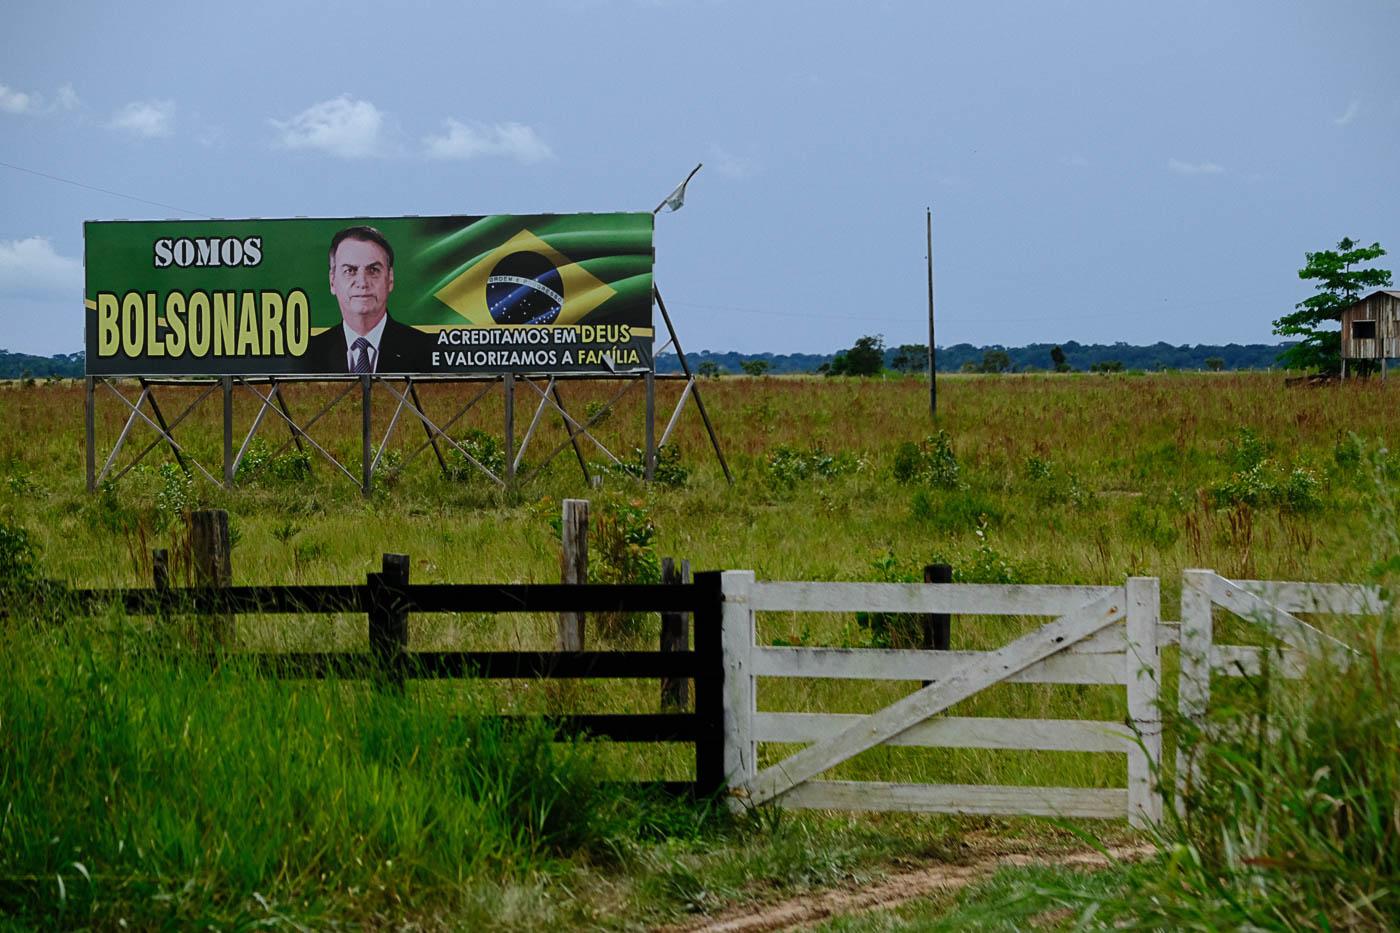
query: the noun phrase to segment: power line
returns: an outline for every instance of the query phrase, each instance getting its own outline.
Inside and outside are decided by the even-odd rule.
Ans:
[[[91,185],[47,173],[0,161],[0,166],[77,187],[133,201],[163,208],[208,219],[214,219],[212,216],[161,202],[154,201]]]

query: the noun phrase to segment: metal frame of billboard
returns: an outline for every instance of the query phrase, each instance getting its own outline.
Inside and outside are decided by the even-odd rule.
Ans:
[[[733,480],[701,397],[695,373],[691,370],[659,291],[653,286],[652,296],[667,326],[669,339],[653,356],[650,370],[604,377],[596,374],[509,374],[430,376],[225,376],[189,379],[136,377],[141,390],[134,403],[115,386],[117,378],[87,376],[85,415],[87,489],[93,493],[103,482],[119,480],[163,444],[168,445],[182,471],[192,476],[192,468],[217,485],[232,488],[238,468],[269,412],[286,424],[290,436],[269,455],[269,460],[295,444],[302,453],[309,446],[370,496],[383,453],[403,417],[419,420],[427,438],[388,473],[392,477],[431,446],[444,473],[449,471],[441,444],[455,450],[502,489],[513,490],[533,479],[566,448],[572,446],[586,481],[592,478],[578,439],[587,439],[616,465],[622,461],[589,431],[640,383],[645,389],[644,482],[654,480],[658,452],[672,436],[688,397],[693,399],[724,474],[732,486]],[[498,381],[504,385],[505,466],[499,477],[450,437],[447,431],[488,394]],[[190,455],[175,438],[175,428],[219,388],[223,399],[223,475],[221,480]],[[358,478],[307,431],[352,393],[357,385],[361,390],[361,474]],[[568,412],[558,388],[560,381],[622,379],[626,385],[605,405],[582,423]],[[96,463],[96,403],[99,384],[129,408],[126,422],[99,472]],[[445,421],[438,423],[425,412],[417,388],[420,384],[485,383],[484,387]],[[306,422],[298,424],[287,403],[282,387],[297,383],[340,383],[346,387]],[[541,422],[548,411],[560,416],[568,436],[522,477],[517,472]],[[233,399],[240,384],[259,399],[258,412],[235,454],[234,449]],[[686,381],[659,441],[655,438],[655,380]],[[372,389],[378,383],[398,401],[388,428],[376,448],[372,431]],[[167,422],[156,398],[154,389],[175,386],[205,389],[174,418]],[[539,402],[517,450],[514,410],[517,382],[536,392]],[[157,434],[133,459],[114,473],[117,459],[140,422]],[[673,345],[683,368],[681,374],[656,374],[654,357]],[[141,409],[149,403],[150,415]]]

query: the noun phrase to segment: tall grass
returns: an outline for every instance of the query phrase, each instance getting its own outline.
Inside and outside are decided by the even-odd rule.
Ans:
[[[625,470],[599,470],[601,491],[584,482],[570,451],[517,496],[505,496],[467,470],[443,477],[430,450],[369,498],[319,460],[280,463],[230,491],[184,476],[164,456],[95,497],[83,491],[80,388],[0,389],[0,523],[25,530],[42,557],[32,572],[85,586],[147,584],[150,547],[184,548],[182,513],[196,505],[228,508],[235,533],[235,583],[356,583],[388,550],[412,555],[414,582],[557,581],[557,538],[550,521],[563,497],[623,496],[654,522],[656,552],[689,559],[695,569],[753,568],[761,579],[918,579],[920,565],[944,559],[960,581],[1109,584],[1139,573],[1162,577],[1165,618],[1172,618],[1182,567],[1209,567],[1234,577],[1359,581],[1377,561],[1367,511],[1379,500],[1349,430],[1400,450],[1400,412],[1387,385],[1357,382],[1318,391],[1288,390],[1271,374],[941,379],[939,419],[929,418],[924,381],[722,380],[701,386],[737,484],[726,485],[695,412],[684,415],[670,445],[691,473],[682,485],[643,487]],[[240,926],[287,915],[325,926],[347,916],[382,924],[447,910],[477,884],[519,883],[616,856],[657,820],[693,825],[697,816],[640,811],[599,788],[608,774],[685,778],[686,751],[554,745],[532,730],[501,732],[481,711],[557,711],[559,697],[523,686],[411,686],[403,698],[375,695],[359,683],[285,684],[251,678],[234,657],[213,671],[148,650],[153,636],[128,619],[72,620],[57,630],[22,625],[0,621],[0,911],[20,925]],[[1373,647],[1366,663],[1299,696],[1267,690],[1248,714],[1281,733],[1239,731],[1239,742],[1201,747],[1208,775],[1190,822],[1169,828],[1167,882],[1142,887],[1166,907],[1125,902],[1116,917],[1190,926],[1216,908],[1247,923],[1385,922],[1394,874],[1394,757],[1395,629],[1384,622],[1345,637]],[[882,749],[845,766],[841,777],[1122,786],[1120,756]],[[1121,689],[1010,685],[980,696],[957,714],[1117,719],[1125,712]],[[463,615],[413,618],[410,647],[548,649],[552,619]],[[240,619],[240,648],[363,648],[363,619]],[[916,684],[760,684],[762,709],[873,710]],[[771,616],[758,620],[761,641],[859,646],[873,638],[854,615]],[[655,683],[586,684],[590,712],[654,711]],[[1036,624],[1028,618],[954,621],[954,648],[996,647]],[[639,397],[597,426],[596,435],[626,461],[642,437]],[[311,432],[355,469],[359,412],[336,409]],[[213,469],[222,446],[216,405],[187,418],[178,436]],[[497,391],[453,430],[499,433],[503,412]],[[421,394],[437,418],[468,399],[466,387],[426,385]],[[606,401],[618,386],[571,383],[563,391],[571,411]],[[290,404],[303,416],[331,398],[324,388],[295,387]],[[547,416],[526,459],[537,458],[565,437]],[[401,424],[385,457],[404,459],[422,438]],[[907,470],[910,447],[938,452],[939,470]],[[115,403],[98,411],[104,445],[122,429]],[[381,438],[394,409],[387,394],[376,394],[375,433]],[[1378,453],[1370,462],[1388,476],[1400,475],[1400,456]],[[178,413],[194,390],[169,389],[161,404]],[[257,409],[239,395],[235,429],[247,429]],[[662,383],[658,408],[664,418],[680,387]],[[675,871],[675,898],[688,898],[690,868]],[[1176,892],[1199,890],[1197,914]],[[515,423],[528,424],[534,410],[519,402]]]
[[[469,693],[450,704],[410,691],[404,696],[381,693],[360,682],[287,683],[260,679],[234,656],[215,667],[173,655],[141,628],[122,619],[76,620],[43,633],[11,622],[0,635],[0,910],[14,927],[84,925],[180,928],[233,927],[290,917],[320,925],[345,914],[396,920],[453,905],[471,886],[526,879],[569,857],[607,851],[611,837],[633,835],[647,805],[629,803],[602,781],[608,774],[587,745],[554,742],[543,725],[507,727],[487,717]]]

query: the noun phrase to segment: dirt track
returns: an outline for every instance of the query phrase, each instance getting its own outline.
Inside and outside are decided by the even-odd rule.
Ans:
[[[1108,847],[1108,855],[1089,849],[1057,853],[999,853],[981,854],[962,864],[933,864],[889,874],[879,881],[812,892],[774,903],[744,906],[720,914],[657,928],[653,933],[766,933],[800,930],[832,917],[895,907],[912,899],[941,890],[955,890],[992,873],[1001,867],[1046,864],[1093,869],[1107,866],[1111,860],[1133,861],[1150,855],[1155,849],[1144,844]]]

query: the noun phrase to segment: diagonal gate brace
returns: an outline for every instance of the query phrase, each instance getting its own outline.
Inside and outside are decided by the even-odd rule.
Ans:
[[[1116,589],[1099,600],[1058,619],[996,651],[990,652],[952,676],[938,681],[861,720],[831,738],[816,743],[749,778],[730,791],[744,806],[755,807],[770,801],[836,765],[887,740],[975,694],[1091,636],[1125,617],[1126,601],[1123,589]]]

